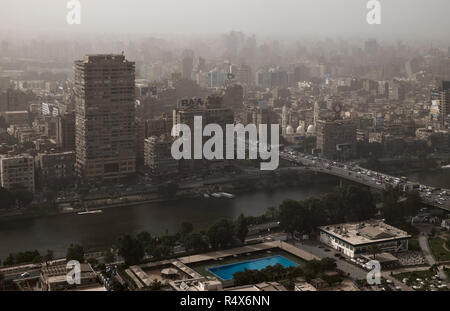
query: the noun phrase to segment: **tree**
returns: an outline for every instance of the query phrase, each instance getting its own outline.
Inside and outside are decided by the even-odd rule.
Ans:
[[[66,259],[68,261],[75,260],[81,263],[85,262],[84,261],[84,253],[85,255],[84,249],[81,245],[77,244],[71,244],[67,250]]]
[[[3,264],[6,266],[10,266],[15,264],[15,258],[14,254],[10,253],[6,259],[5,259]]]
[[[272,206],[270,207],[269,207],[265,214],[270,220],[277,220],[279,215],[278,210],[276,207]]]
[[[186,236],[192,232],[194,228],[192,223],[188,222],[184,222],[181,224],[181,228],[180,232],[181,236]]]
[[[38,251],[34,250],[35,251],[30,251],[20,252],[13,254],[14,253],[9,254],[7,258],[5,259],[4,264],[8,266],[11,265],[29,263],[38,263],[42,262],[42,257]]]
[[[187,250],[192,250],[195,252],[201,252],[205,251],[209,248],[209,244],[206,237],[201,234],[197,233],[194,233],[186,237],[184,244]]]
[[[351,222],[357,221],[364,220],[374,217],[376,213],[376,207],[374,202],[373,197],[369,189],[354,186],[350,186],[342,189],[341,191],[342,203],[345,207],[346,221]]]
[[[172,247],[165,243],[161,243],[161,244],[155,246],[150,250],[150,254],[155,258],[162,258],[167,257],[172,254]]]
[[[18,203],[19,207],[25,207],[29,205],[33,200],[34,195],[30,191],[23,189],[15,189],[11,191],[13,192],[12,193]]]
[[[151,234],[147,232],[140,232],[136,237],[139,242],[145,247],[151,244],[153,240]]]
[[[382,204],[383,202],[382,211],[387,223],[395,225],[403,222],[403,215],[402,206],[399,202],[401,194],[402,194],[401,190],[397,187],[393,187],[389,185],[382,191]]]
[[[126,291],[127,289],[126,287],[116,280],[114,280],[111,286],[111,290],[114,291]]]
[[[324,209],[324,204],[322,200],[317,198],[310,198],[304,201],[303,200],[304,210],[304,219],[302,224],[303,228],[302,232],[307,233],[314,231],[318,227],[326,222],[326,218],[324,220],[324,216],[326,217],[326,212]]]
[[[334,258],[326,257],[320,260],[320,265],[322,270],[327,271],[333,270],[337,268],[336,260]]]
[[[345,222],[346,213],[345,212],[346,207],[344,205],[342,201],[340,192],[335,191],[325,195],[322,199],[323,207],[322,221],[325,222],[322,224],[341,223]]]
[[[47,252],[43,259],[44,259],[45,262],[48,262],[54,260],[54,252],[51,250],[47,250]]]
[[[370,254],[372,254],[374,260],[376,259],[376,255],[377,255],[381,252],[381,248],[380,250],[379,246],[375,245],[372,245],[368,247],[368,250]]]
[[[246,218],[242,213],[238,218],[236,222],[236,234],[237,238],[242,242],[240,243],[244,243],[249,230],[248,229],[248,223]]]
[[[111,263],[115,261],[115,257],[113,253],[112,254],[111,250],[107,250],[104,255],[104,262],[107,263]]]
[[[161,282],[156,279],[151,283],[150,288],[150,290],[153,291],[157,291],[161,290],[163,286]]]
[[[246,269],[241,272],[237,272],[233,274],[233,279],[235,285],[239,286],[264,282],[270,282],[282,280],[292,280],[303,275],[302,268],[298,266],[285,268],[279,264],[273,266],[269,266],[261,270],[250,270]]]
[[[1,187],[0,188],[0,200],[1,204],[0,205],[0,209],[7,209],[13,207],[15,202],[15,199],[12,193],[6,189]]]
[[[119,239],[119,249],[118,254],[123,257],[127,265],[134,265],[140,263],[144,257],[145,253],[144,248],[142,244],[138,239],[134,238],[129,235],[125,235]]]
[[[208,236],[211,244],[214,248],[222,248],[231,245],[233,241],[233,235],[234,231],[233,228],[233,224],[228,220],[222,219],[211,227],[208,232]]]
[[[412,191],[407,193],[407,197],[405,203],[404,202],[405,208],[405,213],[409,216],[417,214],[422,206],[422,200],[418,191]]]
[[[305,216],[306,212],[304,206],[299,202],[292,200],[286,200],[281,203],[279,210],[279,219],[281,228],[286,232],[292,236],[293,236],[296,231],[300,231],[300,232],[304,230]]]

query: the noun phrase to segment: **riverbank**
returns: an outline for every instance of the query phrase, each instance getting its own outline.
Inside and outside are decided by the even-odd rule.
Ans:
[[[306,169],[299,167],[294,167],[290,168],[284,168],[274,172],[253,171],[243,175],[212,180],[207,180],[194,184],[190,184],[180,187],[175,198],[164,197],[153,191],[146,193],[120,196],[113,198],[109,197],[87,200],[83,203],[85,207],[81,207],[79,201],[66,202],[58,205],[58,209],[53,209],[42,207],[29,209],[16,213],[0,215],[0,223],[21,220],[32,219],[42,217],[50,217],[67,214],[77,214],[81,212],[89,211],[102,210],[113,208],[125,208],[139,205],[159,203],[198,198],[203,198],[205,193],[222,192],[227,192],[239,195],[254,191],[263,190],[270,192],[274,192],[278,189],[288,187],[298,187],[306,185],[318,185],[325,183],[336,182],[336,177],[312,172]]]
[[[210,227],[214,223],[221,219],[235,220],[241,214],[248,216],[259,216],[265,213],[269,208],[279,206],[285,199],[300,200],[320,196],[331,191],[336,187],[338,183],[333,182],[316,185],[306,185],[294,187],[283,187],[273,191],[259,190],[236,194],[235,199],[208,199],[201,197],[179,199],[175,200],[128,205],[124,207],[106,207],[101,214],[89,214],[85,215],[69,214],[63,214],[46,217],[40,217],[3,222],[0,226],[0,258],[4,259],[11,253],[36,249],[42,253],[46,253],[47,249],[53,250],[56,256],[64,256],[68,246],[73,243],[81,244],[87,250],[101,249],[106,245],[114,245],[122,234],[137,234],[143,231],[149,232],[153,236],[159,236],[179,232],[182,222],[190,222],[198,230],[203,230]]]

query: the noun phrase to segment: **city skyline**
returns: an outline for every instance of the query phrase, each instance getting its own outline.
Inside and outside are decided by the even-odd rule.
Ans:
[[[109,35],[114,34],[129,35],[208,35],[224,33],[233,30],[246,32],[258,35],[279,36],[368,36],[380,38],[428,39],[435,40],[446,39],[445,35],[439,35],[439,30],[450,26],[445,14],[450,5],[446,0],[435,0],[427,2],[416,0],[381,1],[382,13],[382,23],[378,25],[368,25],[366,18],[368,12],[366,0],[348,0],[343,2],[328,0],[285,0],[281,2],[273,0],[256,1],[258,0],[240,1],[234,0],[225,2],[200,0],[178,2],[174,0],[167,1],[155,0],[145,2],[130,0],[124,8],[122,1],[110,0],[82,1],[82,23],[78,25],[67,25],[66,20],[67,11],[66,1],[48,0],[30,3],[24,0],[3,2],[0,17],[4,21],[3,35],[66,37],[85,35]],[[257,14],[247,14],[251,11]]]
[[[108,0],[4,0],[0,7],[0,292],[7,291],[143,291],[152,302],[159,303],[156,291],[164,291],[165,309],[172,310],[205,307],[212,310],[236,306],[282,308],[277,298],[299,300],[312,291],[337,292],[349,302],[345,292],[417,292],[450,291],[450,55],[448,0],[420,1],[408,0],[228,0]],[[278,296],[285,291],[302,293]]]

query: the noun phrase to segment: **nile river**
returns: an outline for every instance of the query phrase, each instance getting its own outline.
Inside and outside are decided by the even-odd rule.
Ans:
[[[285,199],[303,200],[309,197],[322,195],[332,190],[337,185],[332,183],[307,187],[289,188],[279,189],[272,192],[259,191],[239,195],[234,199],[190,199],[126,207],[108,208],[101,214],[81,215],[69,214],[31,219],[17,220],[0,223],[0,259],[4,259],[9,253],[14,252],[37,249],[44,253],[48,248],[54,251],[56,255],[64,255],[67,246],[73,243],[80,243],[88,249],[100,247],[113,244],[121,234],[135,234],[145,230],[155,235],[167,233],[171,234],[176,232],[183,221],[192,222],[197,229],[205,229],[210,225],[221,218],[236,219],[242,212],[247,216],[257,216],[263,214],[270,206],[277,206]],[[450,188],[450,168],[437,171],[409,174],[408,178],[432,186]]]
[[[259,191],[238,195],[233,199],[190,199],[125,207],[118,207],[105,209],[102,214],[79,215],[75,214],[69,214],[31,219],[17,220],[0,223],[0,259],[4,259],[9,253],[36,249],[44,253],[49,249],[53,250],[56,255],[64,255],[67,246],[73,243],[80,243],[89,249],[109,245],[115,242],[120,235],[128,233],[134,234],[145,230],[156,235],[167,233],[171,234],[177,232],[181,223],[185,221],[193,223],[195,228],[204,229],[221,218],[236,219],[242,212],[247,216],[258,216],[264,213],[270,206],[278,206],[283,200],[288,198],[298,200],[320,195],[332,190],[336,185],[331,183],[313,187],[285,188],[271,192]]]

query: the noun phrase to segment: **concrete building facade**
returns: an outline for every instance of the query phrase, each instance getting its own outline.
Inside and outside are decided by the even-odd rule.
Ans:
[[[385,223],[379,220],[369,220],[363,222],[340,224],[319,227],[320,235],[319,239],[323,243],[339,251],[349,257],[353,258],[363,254],[371,254],[371,246],[376,246],[380,253],[385,252],[394,253],[408,250],[408,239],[412,237],[406,232]]]
[[[350,120],[336,120],[332,121],[322,120],[318,120],[316,124],[316,134],[317,136],[316,147],[321,153],[322,157],[329,159],[345,161],[355,156],[356,152],[356,125]]]
[[[178,161],[173,158],[171,154],[172,139],[164,135],[160,137],[153,136],[145,139],[144,144],[144,162],[146,167],[148,167],[153,175],[169,175],[178,173]]]
[[[33,193],[35,192],[35,183],[34,164],[34,160],[32,156],[28,155],[17,155],[19,156],[9,157],[5,156],[0,158],[0,176],[1,186],[6,189],[10,190],[19,187],[24,188],[29,191]]]
[[[124,55],[88,55],[82,60],[76,61],[74,65],[75,74],[76,118],[76,167],[78,175],[85,180],[100,179],[106,180],[120,179],[136,172],[136,141],[135,108],[135,63],[126,60]]]

